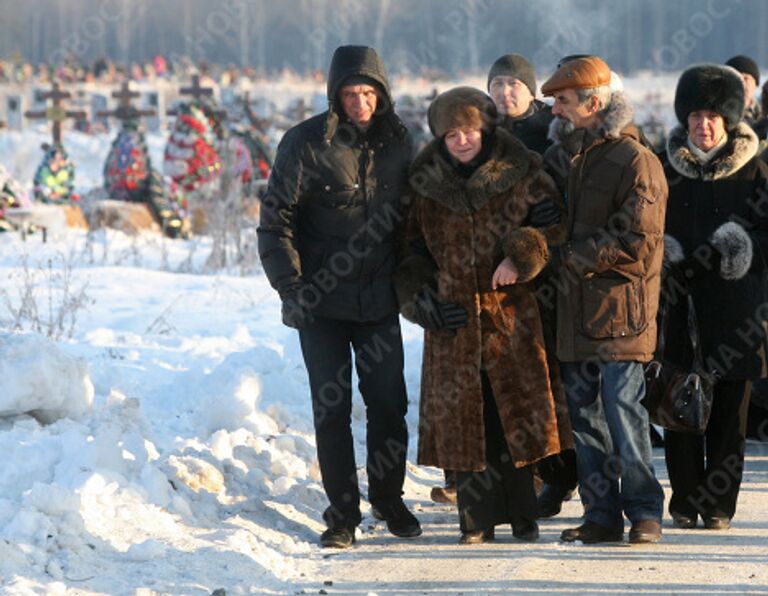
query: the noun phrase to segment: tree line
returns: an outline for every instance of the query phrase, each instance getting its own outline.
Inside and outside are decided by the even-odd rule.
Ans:
[[[70,55],[86,61],[103,56],[126,63],[147,61],[155,55],[189,57],[193,60],[252,67],[269,74],[286,68],[302,73],[326,69],[333,49],[340,44],[357,43],[376,46],[392,73],[454,76],[482,72],[501,54],[515,52],[528,56],[540,71],[550,71],[561,56],[573,53],[598,53],[620,72],[677,70],[695,62],[720,61],[743,52],[763,64],[768,63],[768,2],[761,0],[444,0],[284,0],[278,3],[265,0],[29,0],[23,3],[0,0],[0,57],[37,63],[58,63]]]

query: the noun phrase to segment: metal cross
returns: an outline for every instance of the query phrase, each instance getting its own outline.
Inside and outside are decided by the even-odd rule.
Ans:
[[[63,107],[62,100],[70,98],[71,93],[61,90],[58,82],[54,82],[52,90],[39,95],[40,99],[45,100],[52,99],[52,105],[45,110],[36,112],[30,111],[25,112],[25,117],[32,119],[45,119],[51,121],[53,125],[52,129],[53,141],[55,145],[60,145],[62,141],[62,123],[68,118],[82,119],[86,118],[86,113],[82,111],[68,111]]]
[[[114,117],[125,123],[126,121],[137,120],[141,117],[146,116],[153,116],[157,113],[154,109],[139,110],[132,105],[131,100],[140,97],[141,93],[130,90],[129,83],[126,81],[122,83],[120,91],[114,91],[111,95],[113,98],[118,99],[118,107],[110,111],[100,111],[96,114],[101,117]]]
[[[204,97],[213,97],[213,89],[209,87],[202,87],[200,84],[200,77],[197,73],[192,76],[192,83],[190,87],[184,87],[180,89],[180,95],[190,95],[197,99]],[[216,109],[213,111],[216,116],[223,119],[227,118],[227,114],[226,110]],[[167,115],[174,116],[178,114],[177,110],[173,109],[167,111]]]

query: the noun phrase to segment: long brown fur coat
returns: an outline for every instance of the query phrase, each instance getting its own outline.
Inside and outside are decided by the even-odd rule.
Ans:
[[[487,371],[511,455],[519,468],[572,446],[572,437],[555,357],[545,349],[544,335],[534,282],[548,260],[548,243],[556,243],[563,228],[556,226],[542,230],[522,226],[531,206],[545,199],[560,200],[554,183],[542,168],[542,160],[504,130],[496,130],[489,158],[467,179],[461,178],[440,152],[440,141],[432,141],[413,162],[410,178],[410,205],[405,242],[406,250],[395,279],[402,312],[407,319],[413,316],[413,298],[426,285],[437,290],[440,301],[460,303],[470,315],[467,325],[457,331],[426,331],[422,367],[418,457],[419,464],[461,471],[481,471],[486,467],[481,370]],[[495,268],[508,255],[519,271],[519,282],[492,290],[491,281]]]

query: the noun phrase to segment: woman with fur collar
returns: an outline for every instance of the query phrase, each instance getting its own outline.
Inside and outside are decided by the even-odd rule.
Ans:
[[[691,67],[682,74],[676,89],[675,110],[680,125],[671,131],[667,144],[665,169],[670,191],[665,228],[665,263],[668,272],[662,296],[669,309],[663,358],[690,367],[693,358],[688,332],[686,291],[691,294],[695,306],[703,355],[707,369],[717,374],[712,411],[705,436],[666,431],[665,454],[672,491],[669,509],[676,527],[695,528],[700,516],[706,529],[727,529],[734,514],[744,463],[746,416],[752,379],[765,376],[765,336],[763,332],[766,260],[768,253],[768,196],[766,192],[766,167],[757,156],[758,140],[749,126],[741,122],[744,106],[743,85],[737,72],[731,68],[712,64]]]
[[[524,225],[534,207],[558,196],[552,179],[542,170],[542,159],[497,125],[497,110],[491,98],[477,89],[459,87],[439,95],[429,107],[428,122],[435,139],[416,157],[410,172],[409,210],[404,255],[395,279],[402,315],[426,329],[422,368],[418,457],[419,464],[457,471],[458,502],[462,543],[479,543],[493,538],[496,524],[511,523],[514,536],[525,541],[538,538],[537,507],[530,464],[573,446],[556,360],[546,349],[534,281],[548,261],[548,243],[558,241],[559,225],[538,229]]]

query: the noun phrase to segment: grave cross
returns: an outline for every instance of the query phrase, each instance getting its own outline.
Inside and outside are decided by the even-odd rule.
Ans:
[[[62,104],[62,100],[70,98],[71,93],[61,90],[58,82],[54,82],[52,90],[38,95],[43,100],[52,99],[52,105],[48,107],[45,111],[33,112],[35,111],[26,111],[24,115],[28,118],[35,119],[45,119],[53,122],[52,132],[54,145],[60,145],[62,140],[62,124],[67,118],[82,119],[86,118],[86,113],[82,111],[67,111]]]
[[[243,96],[242,101],[244,112],[247,118],[251,125],[258,126],[258,120],[251,107],[250,96],[249,91],[245,91]]]
[[[200,77],[197,73],[192,76],[192,83],[190,87],[184,87],[180,89],[180,95],[190,95],[197,99],[204,97],[213,97],[213,89],[209,87],[202,87],[200,84]],[[224,110],[218,109],[213,111],[216,116],[223,119],[227,117],[227,112]],[[167,111],[168,115],[175,116],[179,113],[174,109]]]
[[[192,76],[192,83],[191,87],[185,87],[180,89],[180,93],[183,95],[191,95],[196,98],[204,96],[213,96],[213,89],[209,87],[202,87],[200,84],[200,77],[197,73]]]
[[[114,91],[111,95],[113,98],[118,99],[118,106],[115,110],[109,111],[100,111],[96,114],[101,117],[115,117],[124,123],[133,120],[137,120],[143,116],[153,116],[157,113],[154,109],[140,110],[134,107],[131,102],[132,99],[140,97],[141,93],[130,90],[128,82],[126,81],[122,83],[120,91]]]

